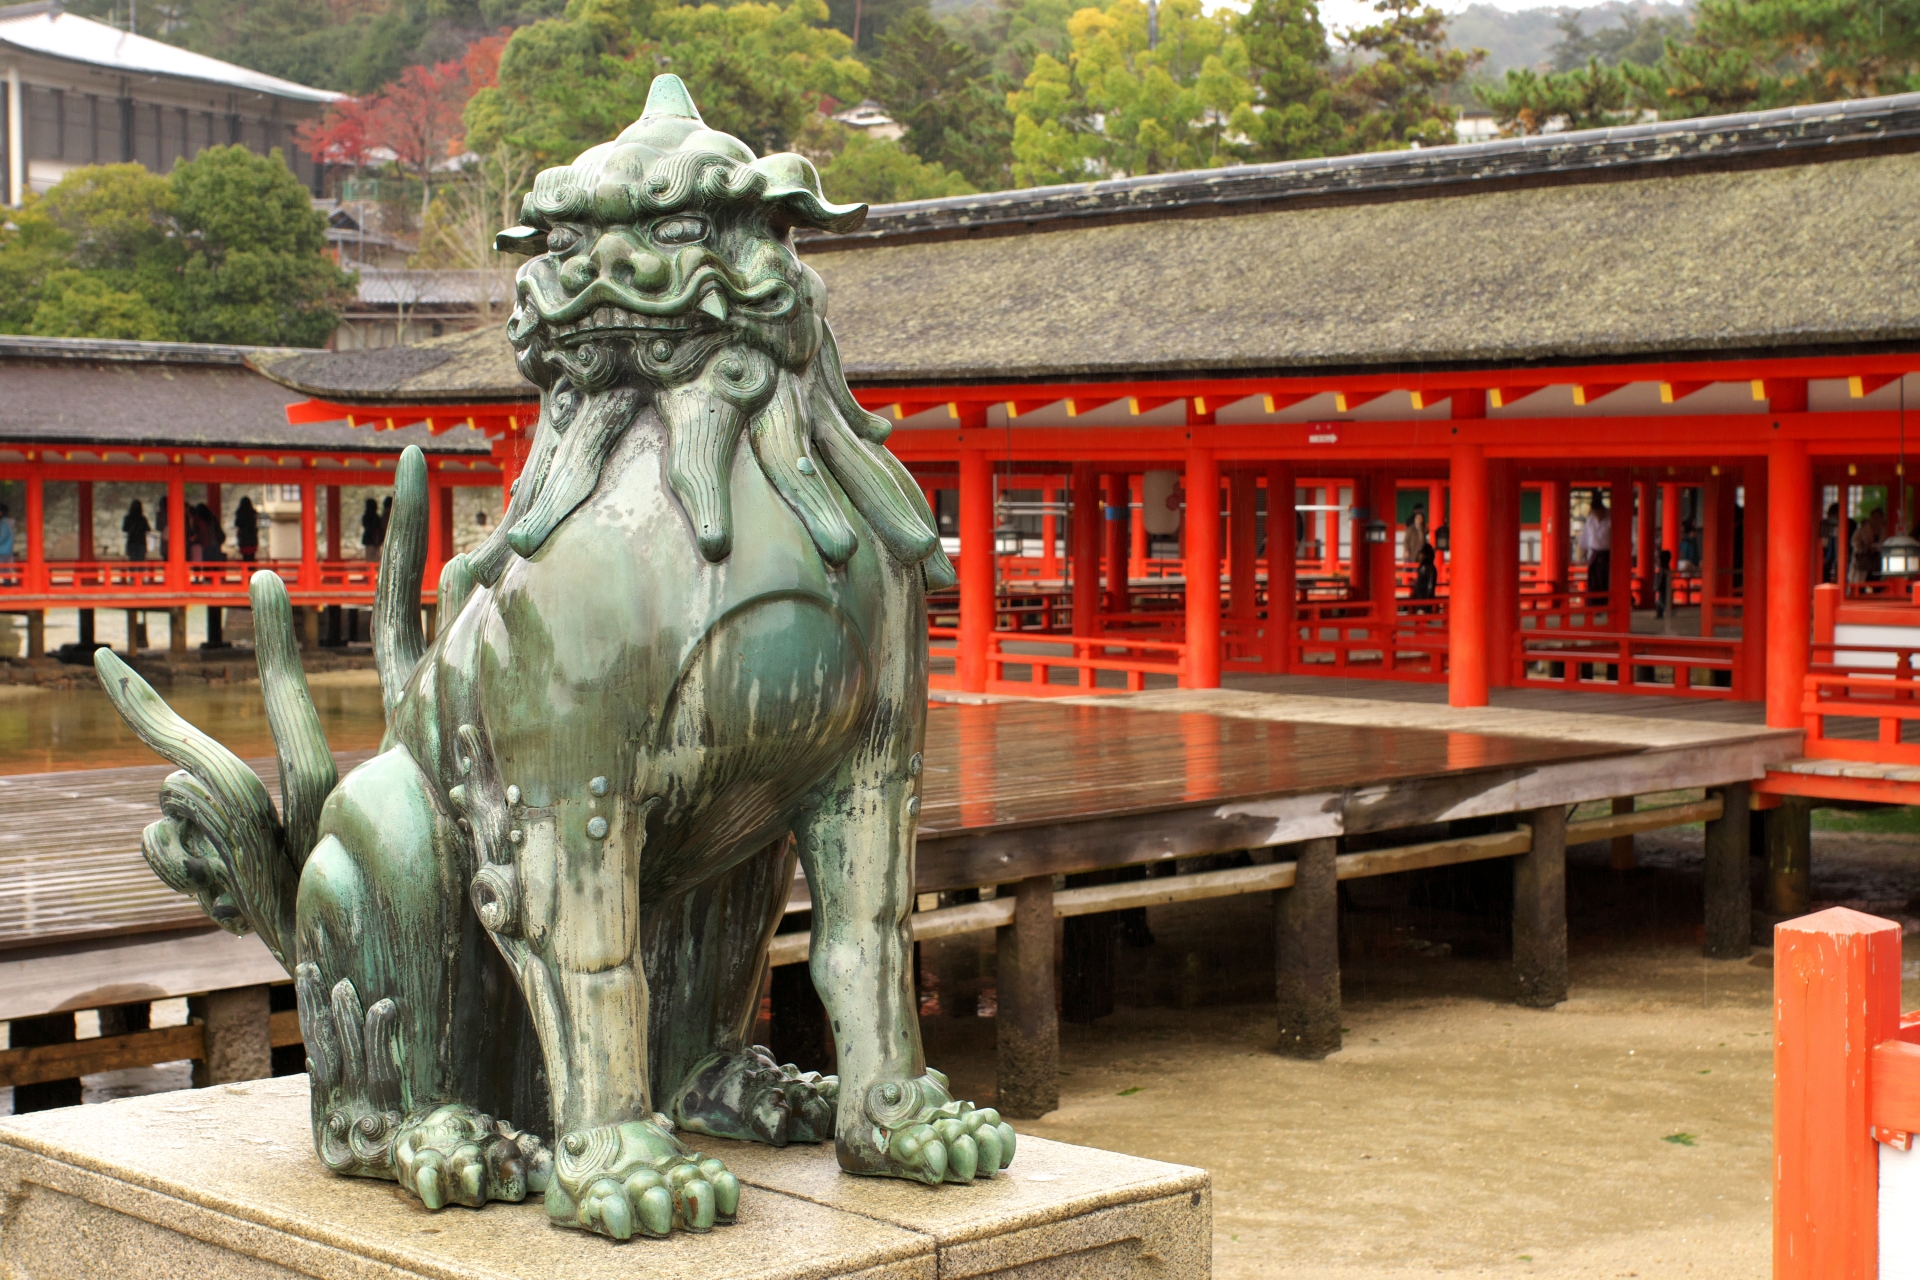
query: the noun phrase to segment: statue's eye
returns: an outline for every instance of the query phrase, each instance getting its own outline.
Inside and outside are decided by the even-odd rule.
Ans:
[[[659,243],[676,245],[694,243],[705,238],[708,228],[706,220],[698,217],[682,216],[664,219],[653,226],[653,238]]]
[[[575,246],[581,240],[582,232],[578,227],[565,224],[555,226],[548,231],[546,239],[548,253],[562,254]]]

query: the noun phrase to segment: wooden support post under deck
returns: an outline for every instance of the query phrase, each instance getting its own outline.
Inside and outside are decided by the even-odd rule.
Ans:
[[[27,658],[39,658],[45,656],[45,610],[32,610],[27,613]]]
[[[76,1039],[75,1013],[65,1012],[15,1019],[9,1023],[9,1048],[18,1049],[73,1043]],[[14,1085],[12,1111],[16,1114],[80,1105],[82,1101],[82,1081],[77,1077]]]
[[[1295,878],[1292,887],[1273,892],[1276,949],[1276,982],[1279,1054],[1317,1061],[1341,1049],[1341,999],[1338,927],[1337,841],[1330,837],[1305,841],[1295,847]]]
[[[169,623],[169,652],[174,655],[185,655],[188,651],[188,611],[186,607],[181,606],[168,609]]]
[[[1488,701],[1487,649],[1489,622],[1488,464],[1483,448],[1475,444],[1457,444],[1452,447],[1450,513],[1452,557],[1451,599],[1448,614],[1449,636],[1449,706],[1486,706]]]
[[[997,1109],[1009,1118],[1026,1119],[1042,1117],[1059,1106],[1059,1039],[1053,964],[1054,944],[1052,876],[1037,876],[1000,889],[1002,895],[1012,892],[1015,902],[1013,923],[997,929]]]
[[[1717,796],[1723,801],[1722,818],[1706,822],[1704,887],[1705,901],[1704,956],[1713,959],[1743,959],[1750,954],[1752,928],[1749,871],[1750,849],[1750,786],[1746,783],[1735,783],[1708,793],[1710,798]]]
[[[1786,797],[1777,808],[1765,812],[1767,863],[1767,898],[1769,911],[1775,918],[1790,918],[1808,914],[1811,899],[1810,854],[1811,802],[1804,797]]]
[[[1531,850],[1514,859],[1513,963],[1519,1005],[1547,1009],[1566,999],[1569,985],[1568,968],[1565,862],[1566,814],[1564,806],[1556,805],[1528,813],[1526,819],[1531,829]]]
[[[193,1087],[265,1078],[272,1074],[269,1026],[269,989],[265,984],[213,992],[189,1000],[189,1015],[204,1022],[205,1058],[193,1061]]]
[[[1211,449],[1190,448],[1186,460],[1185,565],[1186,591],[1185,640],[1187,647],[1183,688],[1217,688],[1220,684],[1220,490],[1217,458]]]

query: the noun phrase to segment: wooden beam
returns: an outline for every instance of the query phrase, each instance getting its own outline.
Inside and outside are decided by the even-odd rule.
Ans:
[[[1384,390],[1377,391],[1336,391],[1336,410],[1343,413],[1352,411],[1388,393]]]
[[[1094,412],[1118,401],[1121,397],[1103,396],[1071,398],[1066,400],[1067,412],[1070,418]]]
[[[1567,824],[1567,841],[1569,845],[1600,841],[1699,822],[1718,821],[1724,814],[1724,802],[1721,796],[1711,796],[1703,800],[1628,813],[1608,815]]]
[[[1574,384],[1574,401],[1577,406],[1587,406],[1622,388],[1627,383],[1599,383],[1595,384]]]
[[[1416,390],[1410,393],[1412,406],[1415,411],[1436,407],[1452,398],[1458,389],[1440,389],[1436,390]]]
[[[1546,389],[1543,385],[1512,387],[1494,387],[1489,390],[1489,397],[1492,407],[1497,408],[1510,407],[1525,398]]]
[[[203,1028],[195,1023],[184,1026],[79,1040],[68,1043],[0,1051],[0,1086],[14,1086],[201,1057],[205,1054]]]
[[[1685,381],[1681,382],[1661,381],[1661,403],[1668,404],[1676,403],[1714,384],[1708,381]]]
[[[1128,396],[1130,414],[1136,416],[1146,414],[1165,406],[1186,399],[1182,396]]]
[[[1275,414],[1312,398],[1317,393],[1309,392],[1292,393],[1270,392],[1263,395],[1263,407],[1266,414]]]
[[[1852,375],[1848,379],[1850,397],[1857,399],[1864,398],[1899,380],[1902,375],[1898,373],[1881,373],[1876,374]]]

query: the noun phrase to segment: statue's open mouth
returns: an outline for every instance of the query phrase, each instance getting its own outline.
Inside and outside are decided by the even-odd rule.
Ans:
[[[638,315],[615,306],[600,307],[575,321],[550,325],[550,333],[559,344],[570,347],[609,334],[690,330],[694,323],[694,312],[671,316],[654,316]]]
[[[520,287],[544,322],[560,331],[562,326],[583,320],[607,308],[630,314],[632,318],[618,327],[681,327],[652,323],[668,319],[683,319],[711,296],[724,296],[732,306],[748,309],[762,320],[777,320],[790,313],[798,299],[790,283],[775,276],[747,287],[710,262],[691,273],[676,292],[651,296],[605,276],[593,281],[570,299],[551,296],[548,281],[533,275],[522,276]],[[724,317],[724,306],[717,315]]]

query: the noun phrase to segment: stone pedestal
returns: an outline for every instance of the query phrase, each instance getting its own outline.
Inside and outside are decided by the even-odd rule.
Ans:
[[[34,1114],[0,1123],[0,1197],[8,1207],[0,1232],[0,1274],[59,1280],[121,1275],[153,1280],[429,1277],[468,1280],[648,1277],[652,1280],[892,1280],[981,1277],[1027,1280],[1204,1277],[1210,1273],[1211,1198],[1206,1172],[1022,1136],[1014,1166],[991,1182],[934,1187],[842,1175],[829,1147],[768,1148],[708,1139],[699,1147],[726,1160],[743,1184],[739,1222],[706,1235],[624,1243],[551,1227],[539,1202],[428,1212],[389,1183],[334,1177],[320,1164],[309,1142],[305,1077],[284,1077]]]

